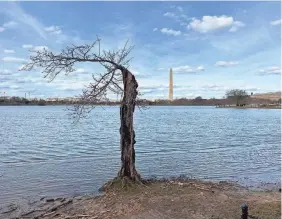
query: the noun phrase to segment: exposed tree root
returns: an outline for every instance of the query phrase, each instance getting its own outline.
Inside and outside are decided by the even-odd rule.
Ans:
[[[10,213],[18,209],[18,205],[10,205],[8,210],[7,210],[3,212],[0,212],[3,214]]]
[[[34,218],[33,216],[33,219],[37,219],[47,216],[49,216],[54,213],[55,215],[56,213],[56,211],[60,208],[69,204],[73,202],[73,200],[71,199],[69,200],[68,200],[64,202],[57,205],[51,207],[45,210],[44,211],[44,212],[40,214],[35,216]]]
[[[99,190],[100,191],[106,192],[118,190],[121,191],[123,190],[126,191],[139,188],[146,187],[147,187],[146,184],[147,184],[146,180],[144,180],[139,176],[133,180],[128,177],[117,177],[104,184]]]

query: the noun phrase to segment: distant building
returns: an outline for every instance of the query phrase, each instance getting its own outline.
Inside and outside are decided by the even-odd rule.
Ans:
[[[46,101],[49,102],[58,101],[58,98],[46,98]]]
[[[0,96],[1,99],[11,99],[13,97],[11,96]]]

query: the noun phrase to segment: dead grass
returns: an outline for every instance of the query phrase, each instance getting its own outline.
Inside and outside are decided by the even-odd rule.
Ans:
[[[239,219],[241,215],[240,205],[247,202],[249,209],[249,213],[254,216],[258,216],[261,219],[275,219],[281,218],[281,209],[280,192],[276,191],[269,192],[257,191],[250,191],[238,185],[224,182],[216,183],[208,182],[204,182],[197,180],[178,179],[174,180],[151,180],[147,181],[141,185],[130,184],[130,186],[122,186],[121,181],[115,181],[106,191],[103,196],[93,197],[78,197],[73,199],[73,202],[38,218],[59,218],[57,219],[76,218],[109,219],[113,218],[118,219],[164,219],[168,218],[211,219]],[[32,218],[37,215],[34,214],[27,218]]]
[[[258,99],[271,100],[276,101],[280,99],[281,97],[281,92],[279,91],[277,92],[263,93],[259,94],[255,94],[252,96],[251,97],[251,98]]]

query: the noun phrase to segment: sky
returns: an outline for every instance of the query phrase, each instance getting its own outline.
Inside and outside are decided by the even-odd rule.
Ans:
[[[205,98],[220,98],[224,96],[226,91],[230,89],[244,89],[250,93],[274,92],[281,90],[281,2],[82,2],[0,2],[0,95],[15,96],[44,98],[49,97],[70,97],[80,94],[83,88],[91,81],[92,75],[103,72],[103,68],[98,64],[94,63],[80,64],[75,66],[76,71],[68,75],[61,74],[50,83],[39,70],[27,71],[19,71],[23,65],[29,61],[30,49],[35,50],[47,49],[51,51],[57,52],[69,45],[80,45],[93,42],[97,37],[101,38],[101,49],[119,49],[128,39],[130,45],[135,45],[130,55],[134,58],[130,64],[129,70],[135,74],[143,97],[149,99],[168,99],[169,69],[173,67],[174,87],[174,98],[194,98],[198,96]],[[110,95],[112,99],[117,97]]]

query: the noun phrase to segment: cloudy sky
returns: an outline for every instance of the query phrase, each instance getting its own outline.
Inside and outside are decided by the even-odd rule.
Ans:
[[[135,74],[144,97],[149,99],[162,98],[168,98],[168,90],[169,68],[174,68],[174,96],[192,98],[199,95],[206,98],[217,97],[222,97],[227,89],[240,88],[255,93],[276,91],[280,90],[281,64],[281,57],[280,53],[281,45],[281,25],[280,2],[119,2],[13,2],[0,2],[0,94],[24,96],[26,92],[30,92],[31,97],[66,97],[78,94],[91,79],[92,74],[99,73],[104,70],[97,64],[82,64],[75,66],[77,71],[67,76],[63,74],[50,83],[44,78],[40,71],[27,72],[18,70],[28,59],[30,54],[29,49],[40,49],[44,48],[55,51],[59,51],[67,45],[88,43],[96,39],[97,34],[102,39],[101,47],[105,49],[114,49],[120,47],[128,38],[130,44],[135,46],[131,54],[133,58],[130,69]]]

